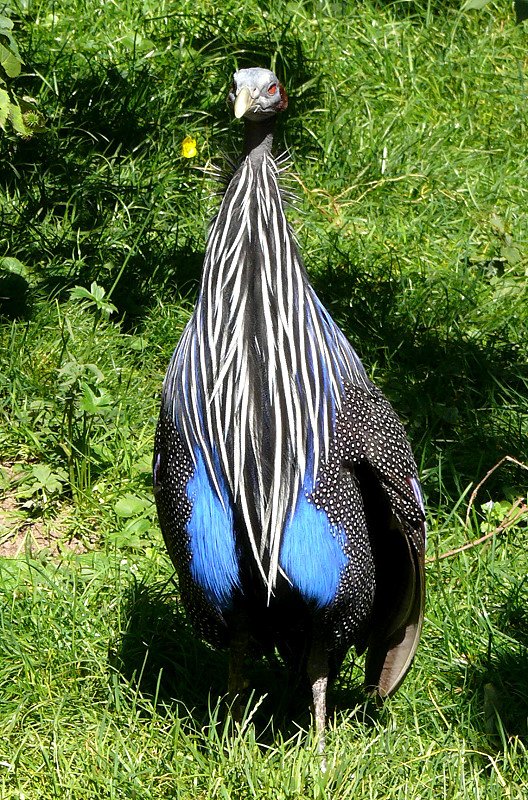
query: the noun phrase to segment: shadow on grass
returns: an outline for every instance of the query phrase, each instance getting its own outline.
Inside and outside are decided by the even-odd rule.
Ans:
[[[192,716],[203,721],[207,715],[209,696],[213,703],[226,693],[228,664],[226,653],[216,652],[201,642],[194,634],[186,620],[176,593],[166,592],[167,587],[152,587],[139,583],[130,589],[124,601],[123,614],[126,621],[124,634],[118,644],[115,660],[115,665],[127,681],[139,687],[141,692],[161,705],[169,708],[174,704],[183,704]]]
[[[202,222],[196,230],[196,208],[202,195],[201,177],[181,155],[181,143],[190,125],[204,147],[215,148],[214,137],[227,121],[225,100],[234,69],[251,64],[269,65],[271,52],[275,54],[278,72],[296,87],[304,87],[303,108],[318,105],[319,93],[304,46],[292,28],[289,11],[261,31],[242,26],[245,36],[233,41],[232,31],[223,35],[216,16],[190,13],[149,20],[153,36],[160,44],[180,39],[187,26],[192,47],[202,54],[191,70],[177,65],[168,53],[166,67],[173,76],[172,83],[163,84],[163,58],[157,61],[158,72],[137,63],[134,51],[119,65],[87,58],[81,70],[75,44],[54,55],[53,67],[45,60],[51,57],[45,47],[40,51],[37,36],[26,57],[38,73],[56,75],[57,93],[43,93],[42,110],[48,120],[47,131],[29,140],[0,140],[0,188],[11,201],[0,209],[0,250],[4,237],[11,252],[33,271],[42,291],[57,295],[78,283],[88,285],[95,280],[108,290],[126,263],[126,267],[112,299],[130,327],[137,326],[159,298],[172,294],[187,295],[199,277],[203,256],[200,249],[203,238]],[[42,89],[40,78],[21,76],[19,92],[34,96]],[[233,127],[238,145],[240,140],[240,126]],[[194,113],[198,119],[189,123],[187,118]]]
[[[519,737],[528,745],[528,647],[524,646],[516,652],[506,651],[500,651],[494,655],[488,668],[479,676],[482,681],[483,689],[483,730],[497,740],[498,750],[503,749],[500,740],[500,728],[508,738]]]
[[[26,318],[29,316],[31,309],[31,290],[28,282],[23,276],[4,270],[0,267],[0,318],[5,317],[9,319]]]
[[[175,712],[182,705],[199,728],[211,725],[211,712],[221,700],[225,717],[228,713],[229,703],[227,696],[228,668],[228,652],[214,651],[197,637],[186,620],[176,592],[167,591],[167,586],[152,587],[139,583],[132,588],[125,599],[123,613],[127,627],[112,656],[112,662],[126,681],[135,686],[156,705],[159,711]],[[311,725],[309,685],[289,673],[278,658],[258,658],[248,664],[249,691],[253,693],[251,702],[256,711],[252,718],[260,743],[271,743],[278,732],[287,739],[301,729],[307,730]],[[365,697],[359,685],[346,682],[352,675],[345,667],[335,686],[330,690],[328,700],[329,715],[365,704]],[[366,724],[378,713],[373,703],[363,715]]]
[[[468,723],[471,729],[478,732],[478,747],[488,752],[501,756],[520,740],[526,748],[528,744],[528,579],[524,578],[507,592],[490,616],[491,625],[488,644],[463,668],[452,663],[446,682],[459,696],[457,702],[444,708],[447,714],[452,714],[450,722],[454,727],[461,726],[466,736]],[[488,759],[483,759],[484,768],[490,767]],[[461,716],[461,703],[465,709]]]
[[[499,723],[507,737],[520,737],[528,745],[528,578],[525,577],[509,589],[497,613],[497,627],[507,636],[507,645],[502,642],[496,648],[491,641],[491,653],[487,664],[477,675],[484,686],[485,696],[485,715],[488,719],[488,729],[492,723],[498,728]]]
[[[0,205],[0,250],[5,239],[8,255],[15,255],[27,268],[39,293],[62,298],[76,284],[88,286],[95,280],[108,291],[123,269],[123,273],[112,299],[131,328],[138,323],[161,296],[174,292],[181,296],[192,290],[198,280],[204,253],[200,252],[203,229],[196,231],[180,209],[192,203],[202,176],[179,156],[179,141],[171,129],[159,129],[159,122],[164,113],[176,119],[182,109],[165,105],[165,99],[152,94],[152,76],[144,70],[132,71],[126,78],[112,64],[106,68],[97,65],[81,77],[76,73],[64,75],[54,107],[46,110],[55,121],[44,133],[29,140],[0,141],[0,189],[10,201]],[[30,306],[21,312],[30,315]]]
[[[421,21],[427,14],[444,15],[448,12],[460,12],[461,4],[459,0],[374,0],[374,5],[378,6],[382,9],[388,7],[392,9],[396,16],[403,17],[415,17]]]
[[[383,375],[381,387],[403,419],[416,453],[422,453],[424,466],[434,465],[441,453],[444,471],[432,477],[427,487],[430,501],[435,505],[443,493],[457,497],[470,482],[476,482],[507,453],[522,460],[528,449],[525,400],[528,386],[528,370],[518,347],[509,340],[508,331],[497,328],[491,335],[470,338],[458,323],[459,314],[467,313],[467,308],[456,308],[463,290],[446,276],[443,285],[434,289],[445,296],[430,311],[437,319],[428,319],[425,313],[425,299],[430,289],[427,276],[412,276],[415,289],[413,298],[403,292],[400,278],[388,260],[372,268],[362,262],[356,253],[346,254],[335,248],[334,257],[314,278],[313,283],[320,297],[349,338],[369,372],[375,365]],[[483,489],[482,500],[497,491],[512,500],[519,488],[519,469],[508,465],[492,476]],[[466,276],[465,292],[471,296],[471,278]]]
[[[68,71],[68,55],[65,51],[60,95],[48,112],[56,125],[42,136],[6,145],[5,159],[0,157],[0,183],[14,199],[12,207],[0,212],[0,227],[12,253],[39,272],[40,291],[62,297],[76,283],[88,286],[94,279],[108,290],[126,265],[112,298],[124,320],[124,330],[139,329],[160,298],[195,295],[203,260],[202,230],[196,230],[195,209],[201,189],[179,154],[179,134],[166,121],[179,118],[183,108],[204,120],[201,132],[215,153],[215,135],[225,139],[225,92],[218,89],[219,75],[227,88],[232,69],[257,62],[269,63],[269,52],[276,52],[278,72],[294,90],[287,125],[292,147],[307,157],[313,144],[294,105],[296,92],[305,112],[318,107],[321,92],[311,64],[286,12],[277,24],[236,42],[218,33],[217,19],[208,16],[193,25],[193,45],[203,56],[197,68],[175,83],[168,96],[157,92],[151,73],[132,64],[128,74],[112,65],[87,66],[85,75]],[[390,260],[368,270],[359,254],[344,255],[328,243],[328,264],[313,278],[317,291],[358,350],[369,372],[377,364],[384,377],[383,388],[405,421],[416,452],[431,471],[442,456],[445,470],[427,483],[429,498],[435,506],[443,491],[452,497],[477,480],[506,453],[521,458],[528,450],[528,436],[523,418],[528,377],[526,366],[499,330],[486,343],[468,338],[453,324],[450,330],[441,318],[442,302],[432,302],[438,325],[416,318],[404,308],[399,283],[392,278]],[[518,482],[512,470],[496,472],[486,489],[507,495]],[[441,11],[445,3],[393,3],[402,13],[420,7]],[[429,307],[423,280],[420,315]],[[29,316],[32,306],[28,300],[18,313]],[[178,15],[168,24],[178,26],[185,22]],[[233,134],[239,148],[240,129],[233,127]],[[206,98],[198,109],[196,98]]]

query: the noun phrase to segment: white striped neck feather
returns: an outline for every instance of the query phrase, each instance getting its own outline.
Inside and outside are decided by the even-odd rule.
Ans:
[[[368,385],[368,380],[356,354],[323,307],[310,284],[284,212],[279,183],[279,171],[271,153],[274,119],[256,123],[246,122],[245,154],[229,185],[209,234],[200,295],[192,318],[175,353],[173,375],[184,386],[173,406],[173,416],[193,458],[200,452],[216,494],[224,505],[226,496],[231,497],[238,519],[242,520],[258,568],[270,595],[278,578],[282,537],[300,499],[314,491],[319,470],[328,454],[336,417],[342,402],[345,380]]]

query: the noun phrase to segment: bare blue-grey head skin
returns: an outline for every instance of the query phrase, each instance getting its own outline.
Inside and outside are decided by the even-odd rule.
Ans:
[[[274,73],[270,70],[264,68],[255,67],[236,71],[233,76],[233,83],[227,98],[236,119],[244,119],[245,124],[244,156],[250,154],[254,158],[259,159],[265,152],[271,153],[275,123],[277,114],[286,109],[288,105],[288,97],[285,90]]]
[[[288,103],[288,98],[276,75],[269,69],[255,67],[254,68],[242,69],[234,73],[233,84],[228,96],[228,101],[233,107],[234,114],[237,119],[243,118],[251,122],[260,122],[275,115],[286,108]]]

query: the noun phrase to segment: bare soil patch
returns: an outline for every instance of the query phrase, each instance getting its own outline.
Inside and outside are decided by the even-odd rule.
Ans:
[[[59,556],[66,550],[79,554],[88,551],[85,545],[80,539],[74,538],[68,539],[63,535],[66,528],[64,521],[65,514],[60,512],[54,519],[46,520],[32,518],[21,506],[17,499],[15,490],[8,486],[13,474],[12,468],[6,464],[0,464],[2,479],[0,486],[0,557],[9,558],[19,558],[28,550],[33,555],[44,549],[49,550],[52,555]]]

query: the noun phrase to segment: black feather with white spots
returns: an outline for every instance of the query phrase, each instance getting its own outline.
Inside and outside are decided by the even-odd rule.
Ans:
[[[180,594],[186,613],[200,636],[214,647],[224,647],[227,643],[227,629],[224,619],[217,609],[207,600],[202,589],[192,578],[189,567],[192,555],[186,527],[191,514],[191,505],[186,493],[186,487],[193,473],[194,466],[177,431],[173,422],[162,407],[156,431],[154,463],[154,492],[160,525],[167,549],[178,573]]]
[[[364,386],[347,383],[345,387],[345,399],[337,421],[328,459],[323,466],[316,488],[310,499],[316,507],[324,510],[333,524],[342,525],[346,533],[345,552],[349,561],[342,573],[338,593],[333,604],[326,611],[325,622],[337,664],[353,644],[360,653],[365,649],[372,620],[380,561],[389,537],[406,536],[422,560],[425,546],[424,508],[413,488],[412,481],[417,481],[416,465],[403,427],[390,404],[378,389],[371,384],[367,392]]]
[[[345,554],[349,560],[343,571],[335,601],[319,617],[328,634],[334,661],[338,664],[352,645],[361,653],[365,648],[376,595],[376,558],[382,537],[398,535],[390,526],[390,519],[375,509],[374,518],[368,510],[368,490],[375,486],[376,499],[385,499],[387,509],[393,514],[402,533],[409,537],[418,553],[423,557],[424,543],[423,511],[408,480],[416,477],[416,468],[404,429],[387,400],[372,383],[368,388],[347,383],[342,409],[337,420],[328,458],[323,465],[314,491],[310,499],[316,507],[324,510],[333,524],[342,526],[345,532]],[[192,554],[185,527],[190,517],[191,507],[185,488],[193,472],[193,464],[169,416],[162,410],[156,434],[155,459],[155,494],[160,522],[167,548],[178,572],[181,597],[187,613],[200,636],[217,648],[228,644],[227,626],[224,617],[206,598],[202,590],[191,577],[189,566]],[[273,635],[265,624],[262,629],[266,645]],[[279,604],[289,592],[282,580]],[[264,598],[260,614],[267,616]],[[259,639],[257,626],[254,638]],[[275,600],[273,614],[277,613]]]

